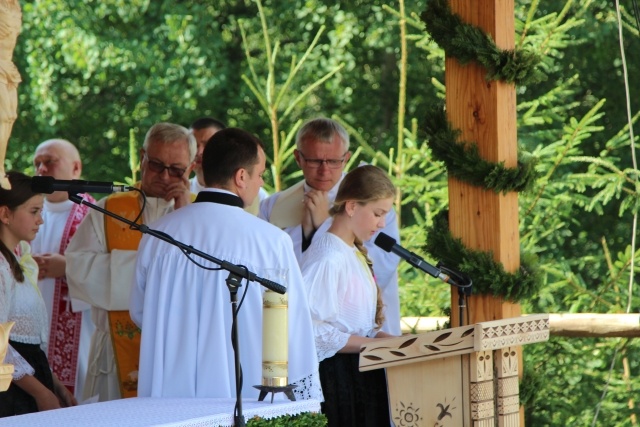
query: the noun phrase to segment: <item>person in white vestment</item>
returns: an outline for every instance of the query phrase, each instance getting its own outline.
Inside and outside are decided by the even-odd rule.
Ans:
[[[49,333],[45,304],[38,289],[38,267],[31,254],[28,242],[34,238],[43,221],[42,216],[43,196],[31,191],[31,178],[19,172],[8,172],[6,177],[11,185],[10,191],[0,187],[0,323],[15,322],[9,336],[9,347],[3,362],[14,365],[14,370],[11,383],[6,391],[0,393],[0,417],[19,415],[76,405],[77,401],[51,370],[46,355],[46,350]]]
[[[69,192],[57,191],[46,195],[42,214],[44,222],[31,245],[32,254],[39,267],[39,275],[38,286],[43,297],[49,318],[50,337],[48,347],[48,357],[52,368],[62,383],[73,392],[77,399],[81,399],[88,364],[90,341],[95,328],[91,319],[90,305],[78,300],[72,300],[69,295],[65,272],[66,260],[64,253],[69,242],[80,223],[89,210],[87,206],[77,204],[69,200]],[[79,179],[82,173],[82,162],[77,148],[69,141],[62,139],[50,139],[40,144],[36,149],[33,162],[37,176],[49,176],[61,180]],[[90,202],[96,202],[90,195],[84,193],[83,197]]]
[[[294,153],[296,161],[303,173],[304,179],[288,189],[272,195],[260,203],[260,217],[281,228],[291,236],[299,262],[313,240],[325,232],[329,225],[329,209],[335,198],[340,183],[344,176],[344,169],[351,156],[349,149],[349,134],[337,121],[326,118],[315,118],[303,124],[296,136],[296,149]],[[379,248],[373,244],[375,238],[365,244],[371,257],[377,267],[376,272],[379,285],[382,291],[382,299],[386,307],[386,319],[382,330],[398,336],[401,332],[397,267],[400,259],[395,255]],[[400,241],[395,209],[391,209],[387,215],[385,226],[381,231]]]
[[[191,254],[205,269],[193,263],[177,247],[145,234],[140,245],[136,267],[136,281],[131,293],[130,308],[131,318],[140,326],[142,333],[139,378],[139,396],[236,398],[234,358],[231,337],[232,313],[226,270],[210,271],[218,265]],[[289,275],[286,282],[288,301],[288,379],[298,400],[311,398],[322,400],[311,318],[300,271],[289,236],[277,228],[244,210],[257,196],[265,169],[265,155],[262,142],[250,133],[236,128],[227,128],[216,133],[204,150],[202,164],[207,188],[199,193],[194,203],[157,221],[151,227],[220,260],[242,266],[261,277],[266,277],[268,269],[286,269]],[[264,289],[260,283],[243,281],[238,293],[238,301],[242,300],[237,323],[244,398],[258,397],[258,391],[253,386],[262,384],[262,296]],[[277,393],[275,399],[284,399],[284,393]]]
[[[368,427],[389,426],[389,408],[384,370],[359,372],[359,352],[362,345],[380,338],[387,338],[393,336],[380,329],[385,315],[379,288],[375,280],[376,265],[371,263],[363,243],[371,239],[385,224],[385,218],[392,207],[396,190],[386,173],[376,166],[365,165],[350,171],[341,182],[331,213],[333,220],[327,232],[315,238],[303,256],[302,271],[307,290],[314,327],[314,335],[320,363],[320,376],[325,398],[322,409],[331,427],[362,425]]]
[[[72,239],[66,251],[67,264],[66,273],[72,297],[92,305],[92,318],[96,328],[91,344],[89,366],[83,397],[88,398],[98,394],[100,402],[122,398],[123,383],[118,374],[112,341],[111,331],[109,326],[110,314],[121,311],[128,312],[130,288],[133,281],[137,246],[139,240],[130,243],[130,249],[110,248],[113,240],[120,236],[108,233],[110,223],[121,228],[121,234],[125,235],[130,227],[95,210],[91,210]],[[197,143],[187,128],[171,123],[156,123],[147,132],[140,154],[141,159],[141,180],[138,186],[147,195],[141,222],[148,224],[169,213],[190,203],[191,197],[188,178],[193,166]],[[115,194],[100,200],[97,204],[103,208],[120,199],[116,197],[133,195],[135,205],[126,209],[120,215],[131,214],[134,218],[141,209],[142,199],[137,192]],[[140,239],[141,233],[132,230],[129,238]],[[138,355],[131,355],[137,363]]]
[[[191,124],[190,128],[197,142],[197,150],[194,169],[195,175],[190,179],[191,191],[193,194],[197,194],[205,188],[204,180],[201,163],[203,150],[210,138],[218,131],[226,128],[224,123],[212,117],[203,117],[196,120]],[[258,194],[259,201],[266,199],[269,195],[265,189],[261,187]]]

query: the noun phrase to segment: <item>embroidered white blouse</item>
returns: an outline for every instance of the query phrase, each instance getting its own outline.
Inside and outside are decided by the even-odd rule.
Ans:
[[[344,347],[351,335],[373,337],[378,331],[375,327],[375,317],[377,298],[377,290],[373,276],[364,259],[355,246],[350,246],[334,234],[327,232],[314,240],[303,256],[302,263],[303,278],[306,286],[314,329],[316,346],[319,361],[331,357]]]
[[[45,353],[48,337],[48,319],[45,305],[37,286],[38,266],[31,256],[30,247],[26,242],[22,241],[18,246],[17,257],[26,277],[23,282],[17,282],[12,273],[8,262],[5,258],[0,256],[0,323],[11,321],[15,322],[10,334],[10,340],[27,344],[39,344]],[[13,380],[18,380],[27,375],[34,375],[34,370],[19,353],[10,346],[9,347],[4,363],[14,364]]]

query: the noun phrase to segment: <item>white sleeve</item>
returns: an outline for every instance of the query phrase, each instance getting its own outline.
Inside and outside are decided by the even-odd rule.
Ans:
[[[83,220],[71,241],[65,253],[66,261],[66,274],[70,293],[72,297],[83,301],[93,306],[107,310],[128,310],[131,285],[134,275],[136,251],[126,250],[113,250],[111,253],[107,252],[104,227],[104,217],[102,213],[92,210]],[[104,207],[105,199],[98,201],[99,206]]]
[[[8,351],[5,358],[5,363],[14,365],[14,371],[12,377],[14,381],[22,379],[24,376],[29,375],[33,376],[35,374],[35,370],[31,366],[10,344],[8,347]]]
[[[339,287],[341,270],[328,258],[317,259],[315,253],[310,252],[305,257],[302,268],[302,273],[307,289],[307,294],[313,325],[317,353],[319,361],[333,356],[347,344],[350,334],[339,330],[329,323],[337,320],[339,312],[339,302],[344,296]]]

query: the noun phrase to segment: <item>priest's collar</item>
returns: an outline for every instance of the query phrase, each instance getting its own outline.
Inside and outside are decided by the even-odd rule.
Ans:
[[[208,189],[199,192],[194,202],[194,203],[203,202],[208,202],[215,203],[244,208],[244,203],[240,197],[233,193],[226,190],[219,189],[215,189],[207,188]]]

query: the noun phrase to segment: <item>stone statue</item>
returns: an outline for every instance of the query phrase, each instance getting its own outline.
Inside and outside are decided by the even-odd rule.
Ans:
[[[10,189],[10,183],[6,177],[4,166],[7,147],[13,124],[17,117],[17,88],[21,78],[18,70],[12,61],[12,56],[21,27],[22,17],[19,0],[0,0],[0,186],[6,189]]]

